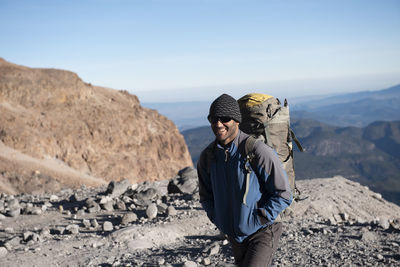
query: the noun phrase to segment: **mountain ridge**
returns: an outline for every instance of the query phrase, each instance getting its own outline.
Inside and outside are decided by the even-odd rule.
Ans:
[[[31,157],[39,159],[50,158],[64,163],[68,166],[82,173],[108,181],[113,180],[128,179],[132,181],[156,180],[175,175],[179,169],[192,164],[184,139],[172,121],[161,115],[156,111],[142,107],[137,97],[125,91],[95,86],[81,80],[77,74],[70,71],[32,68],[21,66],[2,60],[0,64],[0,130],[0,140],[7,146]],[[0,178],[18,183],[14,172],[7,169]],[[72,185],[65,179],[52,177],[60,184],[67,186]]]
[[[319,121],[337,126],[355,126],[364,127],[375,121],[389,121],[400,120],[400,105],[398,105],[400,98],[400,84],[389,88],[376,91],[366,91],[354,93],[342,94],[337,96],[333,96],[317,101],[306,101],[298,105],[294,105],[292,117],[296,119],[310,119]]]

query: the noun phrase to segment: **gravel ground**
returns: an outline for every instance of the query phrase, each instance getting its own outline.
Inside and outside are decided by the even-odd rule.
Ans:
[[[208,220],[198,201],[198,195],[195,188],[192,194],[182,193],[172,193],[167,181],[141,184],[134,186],[114,183],[114,193],[105,187],[95,188],[82,188],[78,190],[66,190],[53,194],[31,195],[26,194],[15,196],[1,194],[0,202],[0,266],[234,266],[229,244]],[[281,243],[273,262],[273,266],[400,266],[400,207],[381,199],[377,194],[358,184],[341,177],[334,178],[299,181],[299,185],[308,198],[294,205],[294,212],[285,217],[283,224],[285,229],[281,239]],[[358,191],[356,201],[348,201],[343,195],[346,191],[349,195]],[[336,195],[336,203],[332,198]]]

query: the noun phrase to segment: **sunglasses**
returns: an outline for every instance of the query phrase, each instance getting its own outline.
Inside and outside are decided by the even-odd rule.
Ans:
[[[208,119],[211,124],[214,124],[218,122],[219,120],[222,123],[226,123],[232,120],[230,117],[209,117]]]

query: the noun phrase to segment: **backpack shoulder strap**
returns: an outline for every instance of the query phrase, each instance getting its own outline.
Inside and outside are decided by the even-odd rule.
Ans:
[[[244,141],[244,148],[242,151],[244,152],[243,156],[245,157],[246,180],[246,184],[245,191],[243,198],[243,204],[246,205],[246,203],[248,191],[250,179],[250,175],[253,170],[251,169],[255,167],[253,163],[253,160],[255,157],[254,151],[255,143],[260,140],[251,135]],[[256,173],[256,175],[258,179],[258,175]]]
[[[264,141],[261,139],[250,135],[245,141],[244,150],[244,154],[243,156],[252,164],[254,157],[255,157],[254,150],[256,142],[260,141]]]

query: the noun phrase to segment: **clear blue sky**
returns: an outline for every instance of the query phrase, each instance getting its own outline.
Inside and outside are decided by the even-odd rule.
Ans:
[[[49,67],[70,70],[77,73],[85,81],[96,85],[127,90],[139,96],[142,102],[156,102],[190,100],[211,100],[224,91],[236,97],[254,91],[289,97],[316,94],[381,89],[400,83],[400,1],[378,0],[284,1],[186,0],[64,0],[32,1],[0,0],[0,57],[17,64],[33,67]]]

